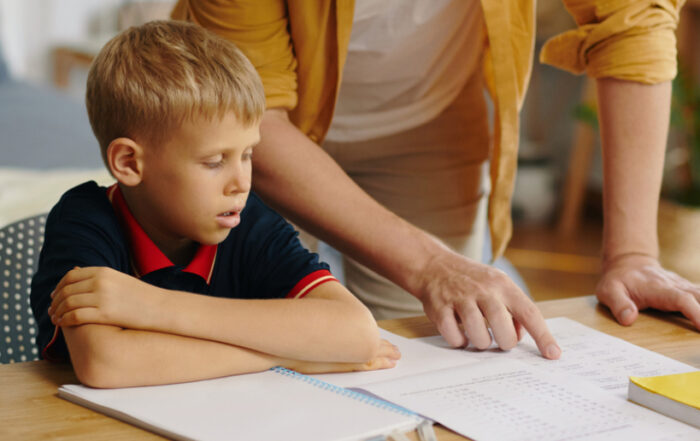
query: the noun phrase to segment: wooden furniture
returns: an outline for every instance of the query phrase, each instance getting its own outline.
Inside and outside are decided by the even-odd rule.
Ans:
[[[677,32],[679,57],[685,64],[691,75],[697,76],[700,72],[700,53],[697,49],[697,45],[700,40],[700,33],[698,30],[700,26],[700,0],[686,0],[680,16],[680,20]]]
[[[579,225],[581,220],[585,194],[596,148],[596,140],[599,132],[587,122],[578,120],[575,124],[573,136],[573,144],[571,148],[561,199],[561,205],[557,228],[558,235],[568,238],[578,231]],[[580,104],[596,107],[596,91],[595,80],[586,76],[582,92]]]
[[[68,87],[72,70],[76,68],[88,69],[96,53],[95,48],[87,48],[64,46],[60,46],[53,49],[53,80],[54,86],[60,89],[64,89]]]
[[[44,360],[16,364],[0,365],[0,439],[40,440],[58,438],[77,440],[136,440],[161,439],[157,435],[108,417],[58,398],[56,394],[59,385],[77,381],[69,365],[53,365]],[[578,297],[537,303],[545,317],[566,316],[594,328],[700,368],[700,335],[688,321],[676,315],[653,312],[641,314],[637,322],[632,327],[622,327],[616,323],[606,308],[598,306],[594,297]],[[387,330],[410,338],[435,335],[437,330],[424,316],[404,319],[383,321],[379,324]],[[436,427],[439,441],[461,440],[465,438],[441,427]],[[414,441],[418,439],[414,432],[408,435]]]

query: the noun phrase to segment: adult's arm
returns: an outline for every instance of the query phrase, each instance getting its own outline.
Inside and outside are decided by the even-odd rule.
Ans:
[[[174,18],[191,20],[234,42],[249,58],[259,72],[265,88],[268,110],[264,116],[261,130],[262,140],[256,149],[253,186],[266,201],[302,227],[396,283],[421,300],[428,316],[451,345],[462,346],[469,342],[482,349],[492,343],[485,320],[493,329],[497,343],[506,350],[517,343],[520,323],[534,337],[542,353],[549,358],[558,358],[559,350],[542,317],[528,297],[502,272],[454,253],[425,232],[416,228],[384,208],[362,191],[325,152],[289,121],[285,110],[322,101],[306,99],[326,92],[308,76],[297,78],[297,69],[303,69],[295,57],[304,54],[307,58],[335,56],[337,42],[334,38],[331,46],[324,40],[305,42],[311,46],[295,47],[289,31],[302,23],[291,23],[288,13],[294,2],[268,0],[262,8],[255,2],[220,3],[209,0],[180,0],[172,14]],[[297,84],[302,95],[297,96]],[[467,335],[459,327],[460,321]]]
[[[604,218],[603,273],[596,291],[599,300],[610,307],[617,320],[626,325],[633,323],[640,309],[649,307],[682,312],[700,329],[699,287],[660,267],[658,260],[657,213],[669,119],[671,80],[676,74],[675,30],[684,0],[647,1],[627,0],[612,2],[600,0],[563,0],[578,25],[578,29],[566,32],[553,38],[545,44],[540,57],[542,61],[576,73],[585,73],[597,79],[600,122],[604,164]]]
[[[450,250],[436,239],[387,210],[359,188],[329,156],[290,122],[285,111],[280,109],[269,109],[265,113],[261,127],[261,140],[254,159],[254,184],[257,192],[282,213],[301,226],[405,289],[423,302],[425,312],[448,342],[456,348],[469,342],[482,349],[491,343],[486,323],[491,326],[496,342],[504,349],[511,349],[518,341],[520,323],[533,336],[542,354],[549,358],[558,358],[560,351],[535,305],[502,271],[466,258]],[[459,327],[460,322],[466,334]]]
[[[603,274],[596,290],[597,298],[609,307],[619,322],[628,326],[634,322],[640,309],[653,308],[668,311],[680,311],[700,330],[700,288],[675,274],[662,268],[658,261],[657,214],[669,120],[671,82],[650,85],[607,78],[597,81],[604,168],[604,209]]]

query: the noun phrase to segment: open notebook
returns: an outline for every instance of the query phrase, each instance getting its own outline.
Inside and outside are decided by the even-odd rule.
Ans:
[[[397,431],[401,432],[414,429],[425,420],[413,412],[361,393],[338,387],[280,367],[264,372],[174,385],[112,389],[94,389],[79,385],[64,385],[59,388],[59,396],[116,418],[174,439],[185,440],[295,440],[304,441],[363,440]]]

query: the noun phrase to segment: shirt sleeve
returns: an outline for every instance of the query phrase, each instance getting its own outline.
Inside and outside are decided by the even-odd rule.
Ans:
[[[283,0],[238,0],[234,2],[225,2],[210,0],[179,0],[171,13],[172,19],[192,21],[234,43],[252,62],[261,78],[266,93],[266,104],[268,108],[280,107],[290,110],[297,106],[297,61],[294,54],[292,41],[289,31],[289,23],[286,5]]]
[[[676,44],[675,31],[679,18],[679,12],[684,0],[596,0],[564,0],[565,5],[577,23],[578,28],[556,36],[546,42],[540,54],[540,61],[578,74],[585,72],[593,78],[613,77],[619,79],[652,84],[670,80],[676,75]]]
[[[44,243],[40,254],[38,268],[33,278],[30,297],[32,310],[38,326],[37,343],[42,358],[54,361],[67,361],[69,357],[67,348],[60,329],[52,324],[48,312],[51,301],[51,293],[66,273],[75,267],[106,266],[128,271],[129,266],[127,254],[118,252],[124,248],[118,239],[119,231],[117,223],[103,189],[92,183],[88,183],[67,192],[51,211],[47,219]]]
[[[316,287],[326,282],[336,280],[331,274],[327,264],[320,261],[318,255],[309,251],[301,245],[296,230],[278,214],[268,207],[255,195],[251,194],[247,209],[250,208],[248,221],[254,219],[249,230],[245,231],[244,256],[244,269],[239,270],[240,277],[246,280],[243,296],[251,298],[302,298]]]

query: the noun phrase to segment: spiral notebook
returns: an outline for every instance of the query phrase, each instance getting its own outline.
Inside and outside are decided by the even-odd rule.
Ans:
[[[62,385],[57,393],[63,398],[113,417],[174,439],[183,440],[265,440],[334,441],[365,440],[395,432],[404,432],[418,427],[424,420],[415,413],[377,398],[327,383],[293,371],[279,367],[263,372],[181,384],[115,389],[95,389],[79,385]]]

